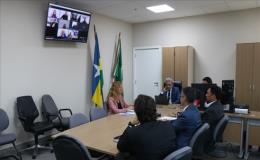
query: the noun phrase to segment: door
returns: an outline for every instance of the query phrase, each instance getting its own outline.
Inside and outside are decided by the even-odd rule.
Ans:
[[[253,97],[253,101],[252,99],[253,103],[251,107],[250,105],[250,110],[259,111],[260,111],[260,105],[259,107],[260,103],[260,77],[259,70],[258,70],[260,67],[260,43],[255,43],[254,52],[254,59],[253,66],[254,64],[253,68],[254,66],[253,72],[254,70],[253,77],[253,83],[252,87]]]
[[[237,48],[236,63],[236,73],[235,92],[235,100],[237,104],[248,104],[251,108],[252,104],[252,88],[253,68],[253,60],[254,48],[254,44],[252,43],[244,43],[242,44],[237,44]]]
[[[162,52],[160,47],[153,47],[149,48],[134,48],[134,60],[133,58],[134,65],[133,63],[134,70],[133,68],[134,76],[134,100],[139,94],[143,94],[148,95],[152,97],[159,94],[161,90],[161,86],[162,66]]]

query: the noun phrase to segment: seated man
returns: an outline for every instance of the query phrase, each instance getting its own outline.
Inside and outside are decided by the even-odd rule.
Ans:
[[[183,110],[183,112],[179,114],[176,120],[172,121],[172,124],[175,128],[177,139],[177,144],[178,148],[181,148],[189,145],[189,143],[194,133],[201,125],[201,119],[199,110],[193,104],[194,101],[196,97],[196,90],[190,87],[185,87],[187,88],[184,88],[181,94],[181,100],[180,98],[181,106],[185,107]]]
[[[156,106],[155,102],[151,97],[143,95],[139,95],[135,101],[134,108],[137,118],[140,123],[139,125],[135,126],[130,123],[122,135],[119,139],[117,146],[118,150],[122,153],[122,152],[126,152],[130,154],[131,158],[138,160],[161,160],[176,149],[176,139],[174,127],[168,122],[164,121],[157,121],[156,110]],[[118,158],[121,156],[117,156],[118,159],[126,159],[124,158]]]
[[[206,96],[206,105],[207,109],[206,110],[201,116],[202,120],[204,123],[208,123],[210,126],[210,134],[208,139],[208,143],[206,145],[208,150],[210,145],[211,147],[212,145],[212,139],[214,130],[218,122],[224,115],[224,111],[223,106],[220,102],[219,100],[221,95],[221,89],[217,86],[210,86],[207,91]]]
[[[168,77],[169,78],[166,78],[164,82],[164,86],[163,91],[159,94],[162,95],[167,96],[168,100],[169,98],[169,103],[172,104],[176,104],[180,102],[180,92],[178,88],[178,87],[173,86],[173,81],[174,83],[173,79]]]
[[[211,78],[209,77],[205,77],[202,79],[202,83],[205,84],[212,84],[213,83]]]

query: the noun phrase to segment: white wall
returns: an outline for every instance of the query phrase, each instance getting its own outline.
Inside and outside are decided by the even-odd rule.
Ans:
[[[103,61],[104,77],[105,79],[104,92],[105,97],[108,92],[112,60],[116,36],[120,30],[122,33],[122,41],[123,61],[125,96],[127,101],[132,100],[132,25],[127,23],[95,14],[93,14],[88,43],[79,43],[65,42],[47,41],[43,40],[44,27],[47,9],[47,2],[43,0],[39,1],[29,0],[14,0],[10,1],[6,0],[0,0],[0,38],[0,58],[1,61],[0,66],[0,80],[1,84],[0,103],[1,108],[7,111],[10,121],[10,125],[7,131],[17,133],[18,137],[18,143],[25,141],[31,138],[30,134],[25,133],[20,123],[17,119],[15,104],[16,97],[26,95],[31,95],[40,109],[40,100],[42,95],[48,93],[53,97],[57,105],[63,107],[70,107],[74,112],[81,112],[88,114],[90,106],[93,106],[90,100],[91,94],[92,61],[94,44],[93,24],[96,24],[99,40],[101,55]]]
[[[176,19],[172,19],[147,23],[137,24],[133,25],[133,44],[135,47],[140,46],[151,46],[155,45],[168,46],[190,45],[194,47],[196,51],[194,68],[195,82],[201,82],[201,80],[204,76],[208,76],[212,77],[213,81],[221,85],[221,80],[226,79],[235,79],[235,55],[236,43],[245,42],[253,42],[260,41],[260,23],[259,19],[260,15],[260,9],[252,9],[248,10],[235,12],[199,16]]]

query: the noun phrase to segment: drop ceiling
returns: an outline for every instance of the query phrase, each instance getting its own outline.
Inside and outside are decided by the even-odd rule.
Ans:
[[[233,11],[260,7],[260,0],[73,0],[73,2],[70,0],[65,0],[62,2],[74,3],[81,6],[89,11],[95,12],[99,14],[131,23],[138,23],[152,21],[174,18],[185,17],[189,16],[202,15],[216,13]],[[167,4],[175,8],[175,11],[171,12],[157,14],[150,11],[145,8],[146,7],[160,4]]]

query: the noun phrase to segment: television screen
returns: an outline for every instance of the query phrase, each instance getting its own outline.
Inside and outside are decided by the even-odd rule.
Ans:
[[[54,40],[73,41],[82,42],[86,43],[87,42],[89,26],[90,23],[91,13],[74,9],[50,3],[49,3],[47,19],[45,34],[45,39],[48,40]]]

